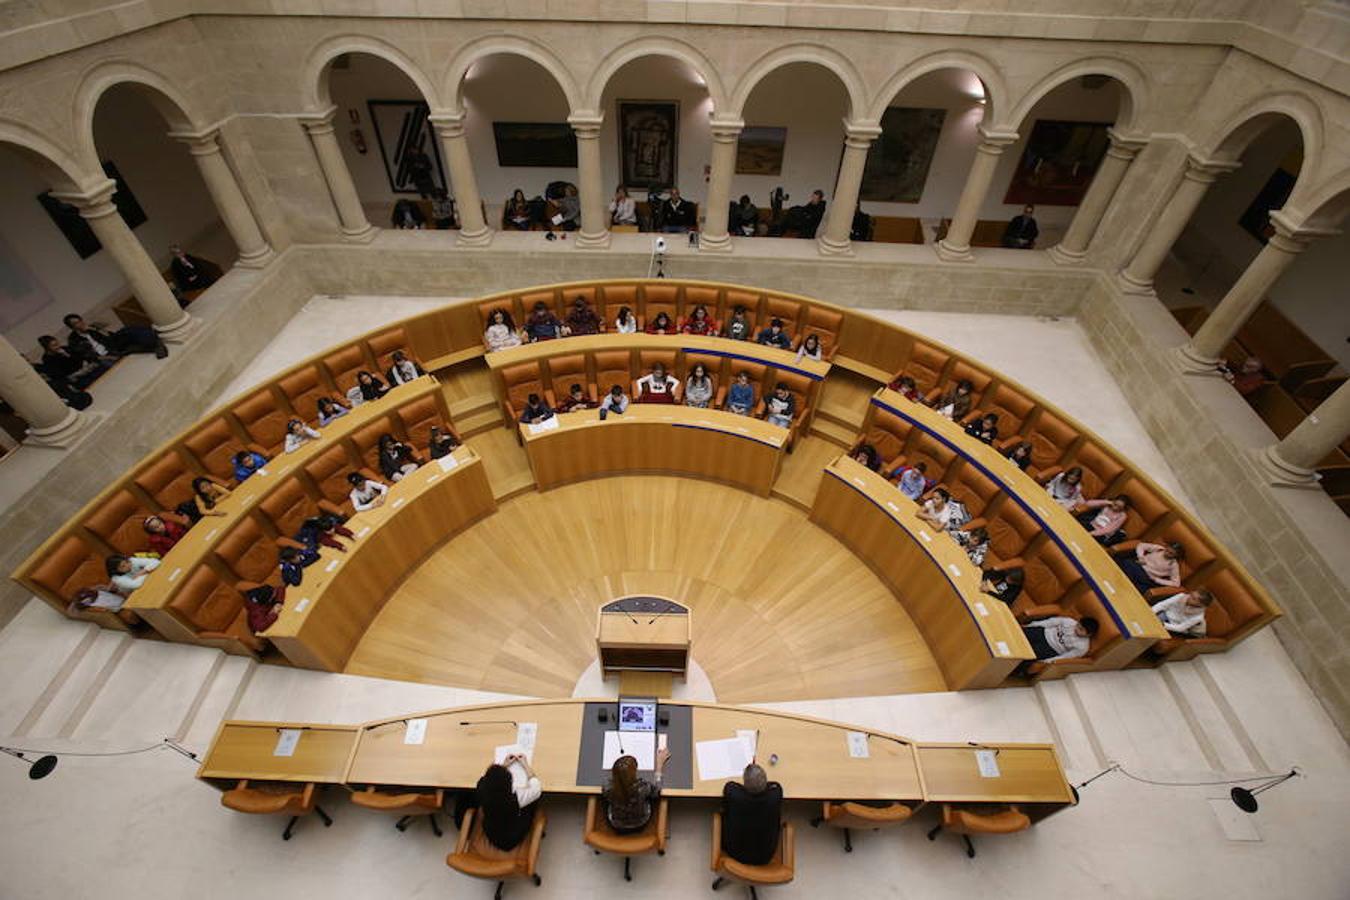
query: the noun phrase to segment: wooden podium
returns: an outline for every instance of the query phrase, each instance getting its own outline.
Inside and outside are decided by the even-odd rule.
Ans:
[[[621,677],[621,693],[666,695],[673,676],[686,677],[690,649],[691,615],[688,608],[667,598],[648,596],[629,596],[610,601],[600,607],[597,626],[597,645],[603,678],[618,672]]]

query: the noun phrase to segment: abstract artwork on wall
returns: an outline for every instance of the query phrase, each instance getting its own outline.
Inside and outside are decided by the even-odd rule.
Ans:
[[[65,203],[48,191],[38,195],[37,199],[82,260],[96,254],[103,246],[75,206]],[[101,165],[105,173],[116,185],[112,200],[128,227],[134,229],[148,220],[146,214],[113,162],[104,160]]]
[[[1078,206],[1086,192],[1109,145],[1108,129],[1112,123],[1103,123],[1039,120],[1035,124],[1003,201],[1008,204],[1036,204],[1056,206]]]
[[[618,105],[618,127],[622,184],[630,189],[665,188],[676,184],[677,163],[679,106],[675,101],[631,101],[619,100]]]
[[[736,174],[777,176],[782,173],[787,129],[783,127],[757,126],[746,126],[739,136],[735,168]]]
[[[408,100],[368,100],[367,105],[385,168],[391,192],[419,194],[414,173],[418,154],[424,154],[432,162],[430,176],[433,189],[448,189],[440,154],[439,142],[435,138],[434,129],[428,120],[429,108],[425,102]]]
[[[882,133],[869,150],[860,191],[860,200],[882,202],[917,203],[921,198],[946,114],[945,109],[931,109],[891,107],[884,112],[881,123]]]
[[[493,122],[493,127],[498,163],[500,167],[534,167],[573,168],[577,166],[577,152],[575,136],[570,125],[566,123]]]

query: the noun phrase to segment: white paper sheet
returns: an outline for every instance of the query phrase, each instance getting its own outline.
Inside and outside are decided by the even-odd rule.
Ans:
[[[1001,774],[997,761],[997,755],[996,751],[990,750],[976,750],[977,765],[981,776],[985,778],[999,778]]]
[[[437,460],[438,464],[443,471],[448,472],[458,466],[458,460],[452,455],[447,455]]]
[[[747,758],[747,762],[754,760],[757,754],[757,746],[758,734],[756,730],[750,729],[744,730],[738,729],[736,733],[738,738],[744,745]]]
[[[520,722],[517,728],[517,734],[516,743],[528,753],[532,755],[535,745],[537,736],[538,722]]]
[[[301,729],[279,729],[279,737],[272,755],[279,757],[289,757],[293,756],[302,732]]]
[[[424,743],[428,722],[427,718],[415,718],[407,721],[404,738],[404,745],[420,745]]]
[[[870,750],[866,732],[849,731],[847,734],[847,742],[850,758],[870,758]]]
[[[697,742],[695,746],[699,780],[717,780],[741,776],[751,757],[746,753],[746,743],[739,737],[729,739]]]
[[[540,422],[534,423],[530,423],[526,426],[532,434],[536,434],[557,429],[559,425],[557,417],[554,416]]]
[[[621,755],[633,755],[637,760],[639,770],[649,771],[655,768],[655,751],[658,745],[652,732],[628,732],[608,731],[605,736],[602,764],[608,770]],[[659,736],[659,748],[667,747],[667,735],[662,732]]]

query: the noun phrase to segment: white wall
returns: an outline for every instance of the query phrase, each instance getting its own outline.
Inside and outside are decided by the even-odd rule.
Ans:
[[[1232,285],[1263,246],[1238,221],[1284,158],[1301,143],[1297,127],[1291,122],[1283,122],[1260,136],[1243,155],[1241,168],[1220,180],[1212,187],[1178,241],[1175,252],[1193,271],[1206,271],[1205,284],[1213,284],[1216,297]],[[1350,257],[1350,233],[1315,240],[1269,290],[1270,301],[1341,365],[1350,368],[1350,303],[1346,299],[1346,259]]]
[[[101,310],[128,294],[127,283],[105,249],[82,261],[35,198],[50,187],[32,166],[15,152],[0,146],[0,305],[0,323],[5,335],[21,352],[37,357],[36,337],[42,333],[66,334],[60,320],[65,313],[100,314],[100,318],[116,321]],[[233,260],[234,247],[222,248],[216,236],[220,220],[187,148],[166,136],[168,126],[153,107],[132,88],[118,86],[103,96],[95,116],[95,135],[101,158],[115,162],[149,219],[133,232],[159,265],[168,265],[168,245],[177,242],[226,266]],[[211,235],[211,251],[198,251],[198,242]]]

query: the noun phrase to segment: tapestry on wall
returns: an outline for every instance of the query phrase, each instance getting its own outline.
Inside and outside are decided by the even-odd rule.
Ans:
[[[679,105],[673,101],[631,101],[619,100],[618,104],[619,146],[621,165],[621,179],[624,186],[631,189],[665,188],[676,185]]]
[[[429,109],[425,102],[401,100],[368,100],[367,105],[391,191],[429,196],[439,189],[448,190],[439,149],[432,124],[428,121]]]
[[[787,129],[783,127],[755,126],[747,126],[742,131],[738,140],[735,170],[736,174],[777,176],[782,174]]]
[[[493,127],[498,163],[502,167],[533,167],[574,168],[578,165],[576,141],[571,126],[566,123],[542,123],[494,122]]]
[[[1007,204],[1029,204],[1075,206],[1080,204],[1109,146],[1108,129],[1112,123],[1099,123],[1041,120],[1036,122],[1003,201]]]
[[[96,254],[103,246],[76,207],[60,200],[47,191],[38,195],[37,199],[82,260]],[[117,184],[111,200],[130,229],[134,229],[148,220],[146,214],[113,162],[103,160],[102,165],[105,174]]]
[[[1283,207],[1291,194],[1302,164],[1302,149],[1295,149],[1281,161],[1279,165],[1239,219],[1239,225],[1264,245],[1275,232],[1269,218],[1272,211]]]
[[[884,111],[881,122],[882,133],[869,150],[859,195],[861,200],[882,202],[917,203],[921,198],[946,114],[945,109],[931,109],[891,107]]]

